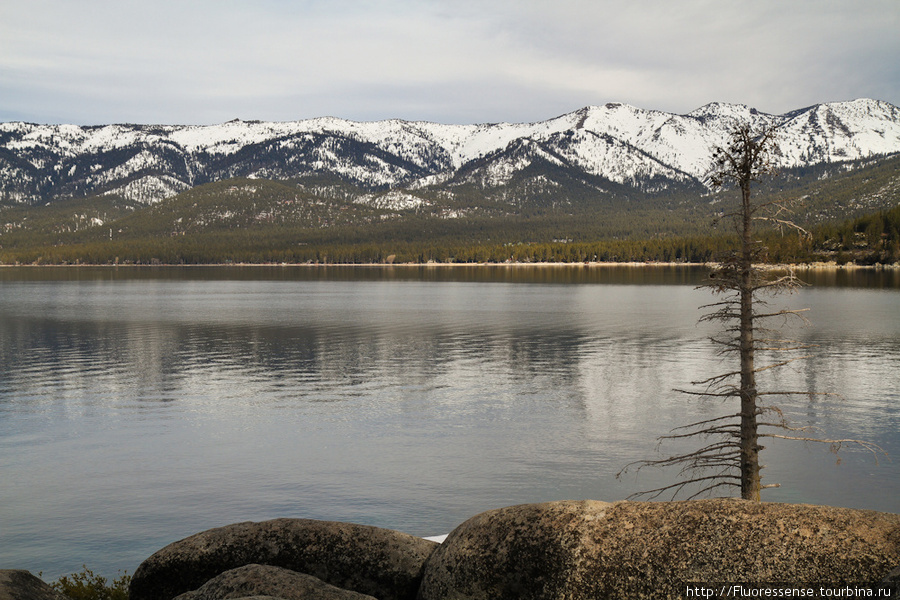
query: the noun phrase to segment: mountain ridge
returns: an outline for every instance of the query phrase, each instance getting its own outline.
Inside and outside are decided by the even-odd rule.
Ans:
[[[415,196],[428,189],[452,196],[461,185],[496,192],[525,172],[532,172],[531,188],[548,189],[547,175],[532,165],[541,160],[570,180],[590,180],[599,195],[606,194],[602,180],[643,193],[704,185],[712,148],[725,144],[730,128],[739,121],[780,126],[778,164],[785,169],[900,154],[900,108],[883,101],[862,98],[846,102],[823,103],[773,116],[742,104],[711,102],[683,116],[614,102],[587,107],[534,123],[494,123],[454,125],[396,119],[364,122],[328,117],[280,122],[234,120],[216,125],[44,125],[20,122],[0,123],[0,201],[30,204],[53,202],[67,198],[111,194],[150,205],[202,184],[237,177],[294,180],[312,176],[334,176],[372,194],[400,190]]]

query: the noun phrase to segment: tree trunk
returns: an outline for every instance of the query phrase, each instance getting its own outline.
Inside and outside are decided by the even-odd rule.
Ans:
[[[752,216],[750,201],[750,183],[749,177],[741,181],[742,195],[742,240],[740,294],[740,322],[739,326],[741,367],[740,374],[741,424],[740,428],[741,446],[741,498],[760,502],[761,480],[760,476],[757,413],[757,393],[754,362],[754,340],[753,281],[752,277],[753,259]]]

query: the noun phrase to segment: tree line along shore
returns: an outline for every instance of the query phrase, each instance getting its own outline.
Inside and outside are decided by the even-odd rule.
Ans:
[[[367,235],[365,231],[337,230],[317,233],[317,237],[311,237],[309,231],[288,227],[269,227],[201,232],[190,236],[146,236],[127,239],[58,241],[0,238],[0,264],[95,264],[167,264],[171,265],[232,264],[378,264],[567,263],[709,263],[736,248],[737,238],[717,230],[707,235],[640,237],[614,239],[553,239],[549,241],[523,241],[519,232],[504,233],[501,229],[470,234],[465,238],[445,232],[393,235]],[[899,206],[836,224],[822,224],[810,230],[807,237],[771,229],[760,233],[767,250],[766,262],[785,264],[890,265],[900,262],[900,210]]]

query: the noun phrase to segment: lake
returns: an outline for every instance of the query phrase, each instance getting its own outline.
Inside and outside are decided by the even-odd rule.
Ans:
[[[290,517],[342,520],[397,529],[423,536],[445,533],[480,511],[518,503],[587,498],[611,501],[673,481],[675,473],[649,469],[617,479],[615,474],[631,461],[658,457],[655,439],[676,426],[720,414],[721,403],[694,399],[672,390],[729,369],[707,338],[716,330],[697,321],[712,296],[695,288],[706,271],[685,267],[579,267],[435,267],[1,268],[0,279],[0,568],[27,568],[49,580],[88,566],[107,577],[134,568],[159,547],[202,530],[240,521]],[[764,500],[826,504],[900,513],[900,271],[842,270],[805,273],[812,285],[772,303],[809,310],[810,325],[789,324],[790,336],[816,346],[807,359],[771,373],[767,389],[809,390],[834,394],[788,397],[779,403],[794,424],[818,427],[821,436],[859,438],[881,445],[891,460],[847,445],[837,456],[820,444],[772,441],[762,455],[764,482],[783,486],[763,493]],[[664,444],[663,455],[693,446]]]

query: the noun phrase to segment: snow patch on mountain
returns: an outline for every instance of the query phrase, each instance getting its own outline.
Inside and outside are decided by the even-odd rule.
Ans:
[[[108,194],[116,195],[145,204],[152,204],[173,196],[190,189],[190,186],[171,176],[148,175],[109,190]]]
[[[486,187],[507,185],[517,174],[537,164],[598,177],[647,190],[687,182],[704,182],[713,150],[727,143],[730,131],[739,122],[778,127],[779,167],[788,167],[855,160],[900,152],[900,108],[885,102],[862,99],[852,101],[821,104],[780,115],[770,115],[741,104],[713,102],[681,116],[617,103],[588,107],[541,122],[455,125],[397,120],[358,122],[329,117],[290,122],[233,121],[206,126],[116,124],[89,127],[0,122],[0,199],[35,202],[114,189],[140,201],[157,201],[202,182],[232,177],[298,178],[312,174],[333,175],[374,191],[401,187],[409,191],[443,185],[463,177]]]
[[[398,211],[403,210],[413,210],[421,207],[431,205],[429,201],[401,190],[392,190],[386,193],[378,195],[374,194],[368,194],[355,200],[356,203],[370,206],[381,209],[394,210]]]

